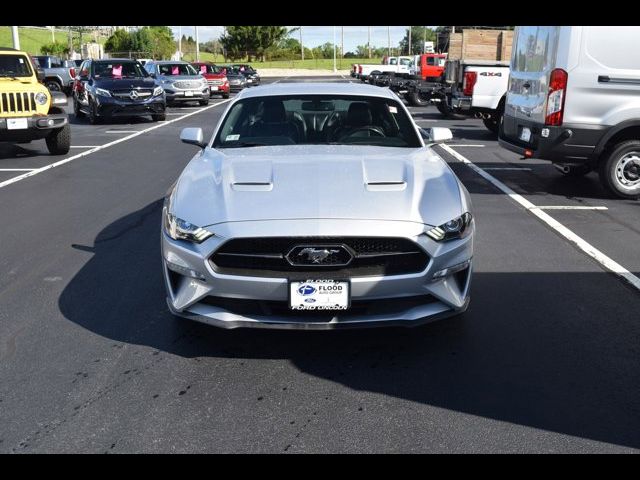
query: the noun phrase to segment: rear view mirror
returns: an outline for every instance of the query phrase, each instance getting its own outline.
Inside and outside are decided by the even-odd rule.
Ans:
[[[432,127],[427,129],[419,128],[421,136],[426,142],[433,143],[443,143],[453,139],[453,134],[449,128],[439,127]]]
[[[190,144],[196,145],[202,148],[206,148],[206,143],[203,142],[203,132],[201,128],[184,128],[181,133],[180,136],[181,141],[185,143]]]

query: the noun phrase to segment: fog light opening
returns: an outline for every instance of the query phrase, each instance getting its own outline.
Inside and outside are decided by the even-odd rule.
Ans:
[[[168,269],[174,272],[184,276],[196,279],[202,281],[206,281],[206,277],[201,273],[193,269],[167,261],[166,264]]]
[[[454,274],[462,271],[468,268],[472,260],[468,260],[461,263],[438,271],[433,274],[432,279],[434,281],[436,281]]]

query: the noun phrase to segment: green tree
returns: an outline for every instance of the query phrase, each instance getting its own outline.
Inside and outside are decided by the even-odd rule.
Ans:
[[[424,41],[436,41],[436,32],[429,28],[422,26],[411,26],[411,54],[419,54],[423,52]],[[408,55],[408,43],[409,29],[406,29],[405,35],[398,45],[400,52],[404,55]],[[426,33],[426,40],[425,37],[425,31]]]
[[[176,41],[174,40],[172,30],[167,26],[151,26],[147,28],[151,42],[150,51],[151,57],[155,59],[169,59],[174,54],[177,49]]]
[[[131,35],[127,31],[123,30],[116,30],[106,41],[104,45],[104,50],[107,52],[124,52],[132,50],[132,42]]]
[[[55,42],[49,43],[41,46],[41,53],[45,55],[51,55],[61,57],[65,56],[69,54],[69,48],[64,42]]]
[[[226,26],[226,35],[220,36],[220,41],[224,48],[227,57],[233,60],[246,57],[248,61],[252,61],[252,57],[260,57],[263,62],[266,51],[276,45],[287,36],[290,32],[285,26]]]

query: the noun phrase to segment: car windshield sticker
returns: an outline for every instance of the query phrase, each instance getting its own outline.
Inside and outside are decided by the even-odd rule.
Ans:
[[[114,65],[112,69],[112,76],[117,77],[123,76],[122,75],[122,65]]]
[[[177,66],[173,66],[172,69],[171,74],[174,75],[178,75],[179,73],[179,67]]]
[[[233,134],[231,135],[227,135],[225,141],[235,141],[239,140],[240,136],[239,134]]]
[[[201,65],[200,68],[201,73],[207,73],[207,66],[205,65]]]
[[[392,106],[387,107],[389,108],[389,112],[395,114],[397,114],[398,113],[397,108],[398,107]]]

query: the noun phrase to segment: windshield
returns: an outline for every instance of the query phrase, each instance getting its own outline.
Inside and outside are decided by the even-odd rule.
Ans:
[[[28,77],[32,76],[32,71],[29,60],[23,55],[16,55],[4,54],[0,56],[0,77]]]
[[[194,75],[198,75],[198,73],[194,67],[188,64],[159,64],[158,67],[159,74],[167,76],[176,75],[185,75],[189,76]]]
[[[92,65],[92,73],[95,78],[130,78],[143,77],[147,76],[140,64],[136,62],[94,62]]]
[[[201,64],[199,65],[193,65],[193,66],[199,73],[204,74],[220,74],[222,70],[218,67],[214,65]]]
[[[396,100],[376,97],[337,95],[292,95],[249,98],[236,102],[226,116],[213,143],[213,148],[234,148],[275,145],[312,144],[370,145],[394,147],[420,147],[421,143],[414,126],[402,107]]]

